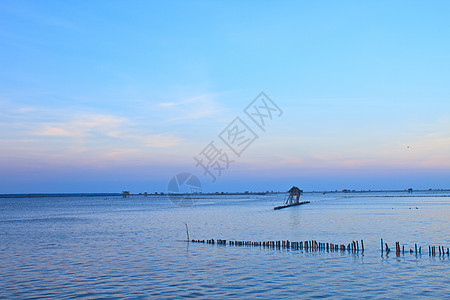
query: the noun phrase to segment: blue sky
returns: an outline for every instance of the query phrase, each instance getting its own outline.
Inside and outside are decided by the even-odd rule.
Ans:
[[[449,188],[450,170],[450,60],[450,4],[446,1],[99,1],[0,1],[0,193],[57,192],[114,192],[128,189],[134,192],[164,191],[171,177],[180,172],[191,172],[202,180],[204,191],[285,190],[295,184],[306,190],[435,188]],[[283,110],[283,115],[270,121],[265,132],[255,130],[259,137],[240,157],[229,156],[235,161],[213,183],[192,160],[213,140],[224,151],[229,151],[217,136],[237,116],[245,117],[243,110],[262,90]]]

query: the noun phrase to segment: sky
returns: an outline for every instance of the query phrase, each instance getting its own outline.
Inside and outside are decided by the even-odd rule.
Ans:
[[[354,189],[450,189],[450,1],[15,1],[0,0],[0,193],[131,192],[166,192],[169,181],[178,174],[187,172],[199,178],[203,191],[284,191],[295,185],[307,191]],[[238,155],[232,150],[240,140],[246,148]],[[255,107],[259,108],[259,115],[245,114]],[[243,133],[233,141],[232,129]],[[203,159],[203,168],[194,158]],[[265,121],[261,129],[257,121]]]

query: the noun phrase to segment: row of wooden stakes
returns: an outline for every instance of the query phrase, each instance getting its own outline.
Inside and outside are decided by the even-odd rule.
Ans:
[[[428,246],[428,252],[429,256],[435,256],[438,252],[440,257],[445,255],[450,256],[450,252],[449,248],[444,249],[444,246],[437,246],[438,250],[437,252],[436,250],[436,246]],[[396,242],[395,246],[396,248],[396,255],[399,256],[402,254],[405,254],[405,245],[400,246],[400,242]],[[381,239],[381,255],[383,256],[384,251],[385,252],[387,256],[391,250],[390,249],[387,243],[383,243],[383,239]],[[422,255],[422,248],[420,245],[419,248],[416,242],[415,245],[414,249],[412,249],[406,250],[407,254],[408,252]]]
[[[314,240],[296,242],[292,242],[288,240],[284,241],[265,241],[261,242],[245,241],[237,241],[233,240],[229,241],[222,239],[218,239],[198,240],[192,239],[191,242],[196,243],[200,243],[235,246],[249,246],[269,248],[280,249],[305,250],[310,252],[317,251],[330,251],[334,252],[339,251],[346,251],[351,253],[364,252],[364,241],[353,241],[347,245],[343,244],[325,243],[318,242]],[[435,255],[444,256],[450,256],[450,252],[449,248],[445,248],[442,246],[428,246],[428,252],[429,256],[437,256]],[[400,246],[400,242],[395,242],[395,252],[397,256],[404,255],[405,253],[405,245]],[[381,255],[388,255],[391,251],[390,247],[381,238]],[[407,249],[406,253],[422,254],[422,247],[417,245],[416,242],[414,249]]]
[[[297,242],[292,242],[287,240],[285,241],[266,241],[260,242],[246,241],[228,241],[228,245],[233,246],[252,246],[268,248],[281,249],[303,250],[310,251],[347,251],[353,253],[360,252],[358,251],[364,252],[364,242],[362,239],[360,244],[358,241],[353,241],[347,245],[343,244],[325,243],[318,242],[314,240]],[[227,240],[221,239],[213,240],[215,239],[201,240],[194,240],[194,239],[190,242],[197,243],[203,243],[210,244],[227,245]]]

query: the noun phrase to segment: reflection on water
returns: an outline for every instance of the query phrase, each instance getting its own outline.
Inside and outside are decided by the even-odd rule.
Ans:
[[[442,192],[413,193],[381,193],[316,194],[304,193],[303,198],[311,204],[274,211],[272,206],[282,201],[277,195],[257,196],[202,196],[193,207],[177,207],[164,197],[99,198],[95,197],[0,199],[0,298],[62,298],[137,297],[168,298],[191,297],[208,298],[215,297],[252,298],[256,297],[293,298],[305,297],[370,298],[450,298],[449,257],[407,254],[396,257],[395,242],[400,242],[407,250],[417,243],[423,247],[430,245],[450,247],[450,194]],[[188,224],[190,237],[196,239],[215,238],[258,241],[277,240],[304,241],[313,239],[324,242],[344,243],[364,239],[366,252],[354,254],[335,252],[310,252],[250,247],[237,247],[187,243],[184,221]],[[380,250],[380,237],[390,244],[391,253],[382,257]]]

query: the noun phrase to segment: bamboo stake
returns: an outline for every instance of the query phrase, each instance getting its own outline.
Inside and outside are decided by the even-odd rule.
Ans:
[[[185,224],[187,237],[187,241],[188,243],[190,239],[189,238],[189,234],[188,227],[187,223],[183,223]]]

